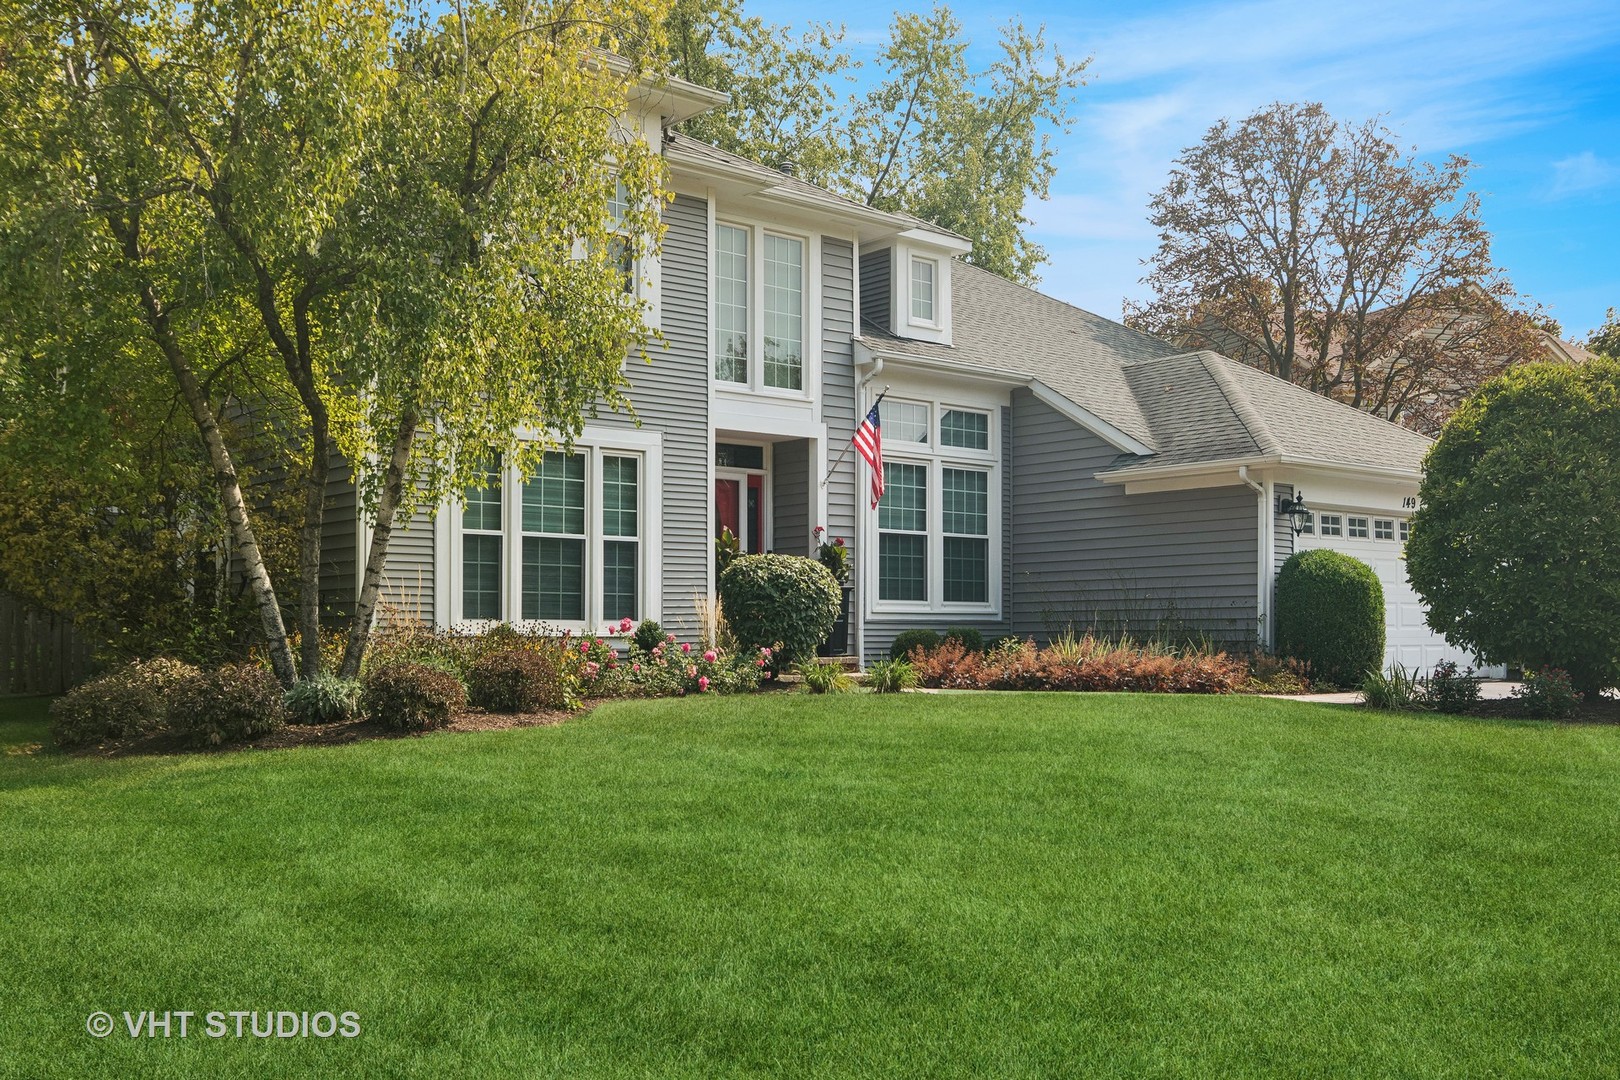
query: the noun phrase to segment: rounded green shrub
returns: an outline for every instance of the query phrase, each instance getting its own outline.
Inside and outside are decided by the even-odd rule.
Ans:
[[[944,634],[944,640],[955,640],[962,644],[964,648],[971,652],[985,652],[985,643],[982,633],[977,629],[970,627],[949,627]]]
[[[162,658],[135,662],[75,687],[51,705],[51,731],[58,745],[72,747],[147,734],[160,729],[166,723],[170,701],[184,685],[202,674],[195,666],[178,660]]]
[[[362,701],[363,687],[359,681],[328,674],[322,674],[299,682],[285,694],[284,699],[289,721],[294,724],[309,725],[352,722],[363,717]]]
[[[1382,671],[1385,643],[1385,613],[1382,586],[1372,567],[1340,552],[1322,549],[1298,552],[1285,562],[1276,582],[1277,648],[1281,653],[1309,664],[1311,679],[1339,686],[1359,686],[1369,671]]]
[[[843,595],[831,572],[815,560],[799,556],[768,554],[736,557],[720,577],[719,588],[723,614],[741,652],[750,653],[767,646],[775,651],[773,658],[778,668],[813,657],[838,618]]]
[[[635,629],[632,641],[643,653],[651,653],[653,649],[665,643],[665,631],[659,622],[649,618],[642,621]]]
[[[1410,581],[1427,606],[1427,623],[1455,646],[1470,650],[1488,664],[1509,663],[1530,669],[1557,668],[1567,672],[1576,690],[1590,695],[1620,683],[1620,535],[1613,526],[1620,517],[1620,360],[1600,357],[1579,365],[1545,363],[1519,366],[1485,384],[1452,414],[1426,458],[1420,508],[1413,516],[1406,558]]]
[[[372,721],[396,730],[425,731],[448,726],[456,709],[466,703],[465,687],[454,675],[419,664],[397,663],[377,668],[365,677],[363,699],[366,713]]]
[[[567,680],[553,657],[532,649],[516,648],[487,654],[474,664],[468,681],[468,694],[472,704],[492,712],[511,713],[529,713],[544,709],[565,707],[569,698]]]
[[[910,629],[902,632],[896,636],[890,647],[890,657],[894,660],[903,660],[909,657],[913,649],[920,648],[926,652],[931,651],[942,643],[942,638],[937,632],[929,629]]]
[[[281,728],[286,722],[283,689],[273,673],[256,664],[231,664],[202,674],[182,686],[172,699],[168,713],[168,726],[196,746],[204,747],[251,740]]]

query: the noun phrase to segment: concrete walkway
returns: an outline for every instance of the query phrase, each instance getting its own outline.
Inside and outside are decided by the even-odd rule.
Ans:
[[[1360,692],[1350,692],[1292,695],[1260,695],[1300,701],[1325,703],[1358,704],[1363,700]],[[1513,692],[1522,683],[1499,680],[1488,680],[1480,682],[1480,696],[1482,700],[1498,700],[1510,698]]]

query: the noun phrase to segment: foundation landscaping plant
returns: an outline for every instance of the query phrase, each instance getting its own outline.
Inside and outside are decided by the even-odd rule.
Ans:
[[[1620,876],[1613,873],[1620,786],[1620,726],[1503,722],[1222,695],[1064,694],[779,695],[771,697],[699,695],[610,702],[561,725],[249,753],[100,758],[50,750],[43,699],[0,701],[0,902],[7,914],[0,958],[0,1074],[19,1077],[210,1076],[896,1077],[1516,1076],[1568,1080],[1611,1076],[1620,1053]],[[355,1013],[355,1037],[208,1037],[206,1010]],[[122,1013],[196,1009],[188,1038],[130,1038]],[[116,1024],[105,1039],[87,1033],[87,1017],[105,1010]]]

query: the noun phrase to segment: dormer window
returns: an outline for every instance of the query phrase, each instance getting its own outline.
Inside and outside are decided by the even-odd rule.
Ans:
[[[938,265],[935,260],[917,257],[910,259],[910,318],[914,322],[937,325],[936,308],[936,296],[938,273]]]

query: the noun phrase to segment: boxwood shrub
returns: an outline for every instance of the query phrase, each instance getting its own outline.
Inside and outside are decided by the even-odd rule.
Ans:
[[[943,636],[945,640],[954,640],[959,642],[968,650],[974,652],[985,652],[985,643],[982,633],[974,627],[948,627]]]
[[[768,554],[741,556],[732,561],[720,578],[719,589],[723,613],[740,652],[751,653],[761,648],[772,648],[776,669],[813,656],[836,622],[842,603],[842,593],[833,575],[816,560],[799,556]]]
[[[367,715],[372,721],[396,730],[425,731],[448,726],[456,709],[466,702],[465,686],[453,675],[424,665],[411,663],[394,663],[374,669],[365,677],[363,699]]]
[[[928,629],[913,629],[903,631],[896,636],[890,647],[890,658],[896,660],[908,659],[913,649],[919,648],[929,653],[942,643],[942,638],[936,631]]]
[[[1382,586],[1371,566],[1337,551],[1319,549],[1296,553],[1287,560],[1276,578],[1277,650],[1309,665],[1311,679],[1341,687],[1358,686],[1369,672],[1382,671],[1385,645],[1385,613]]]

